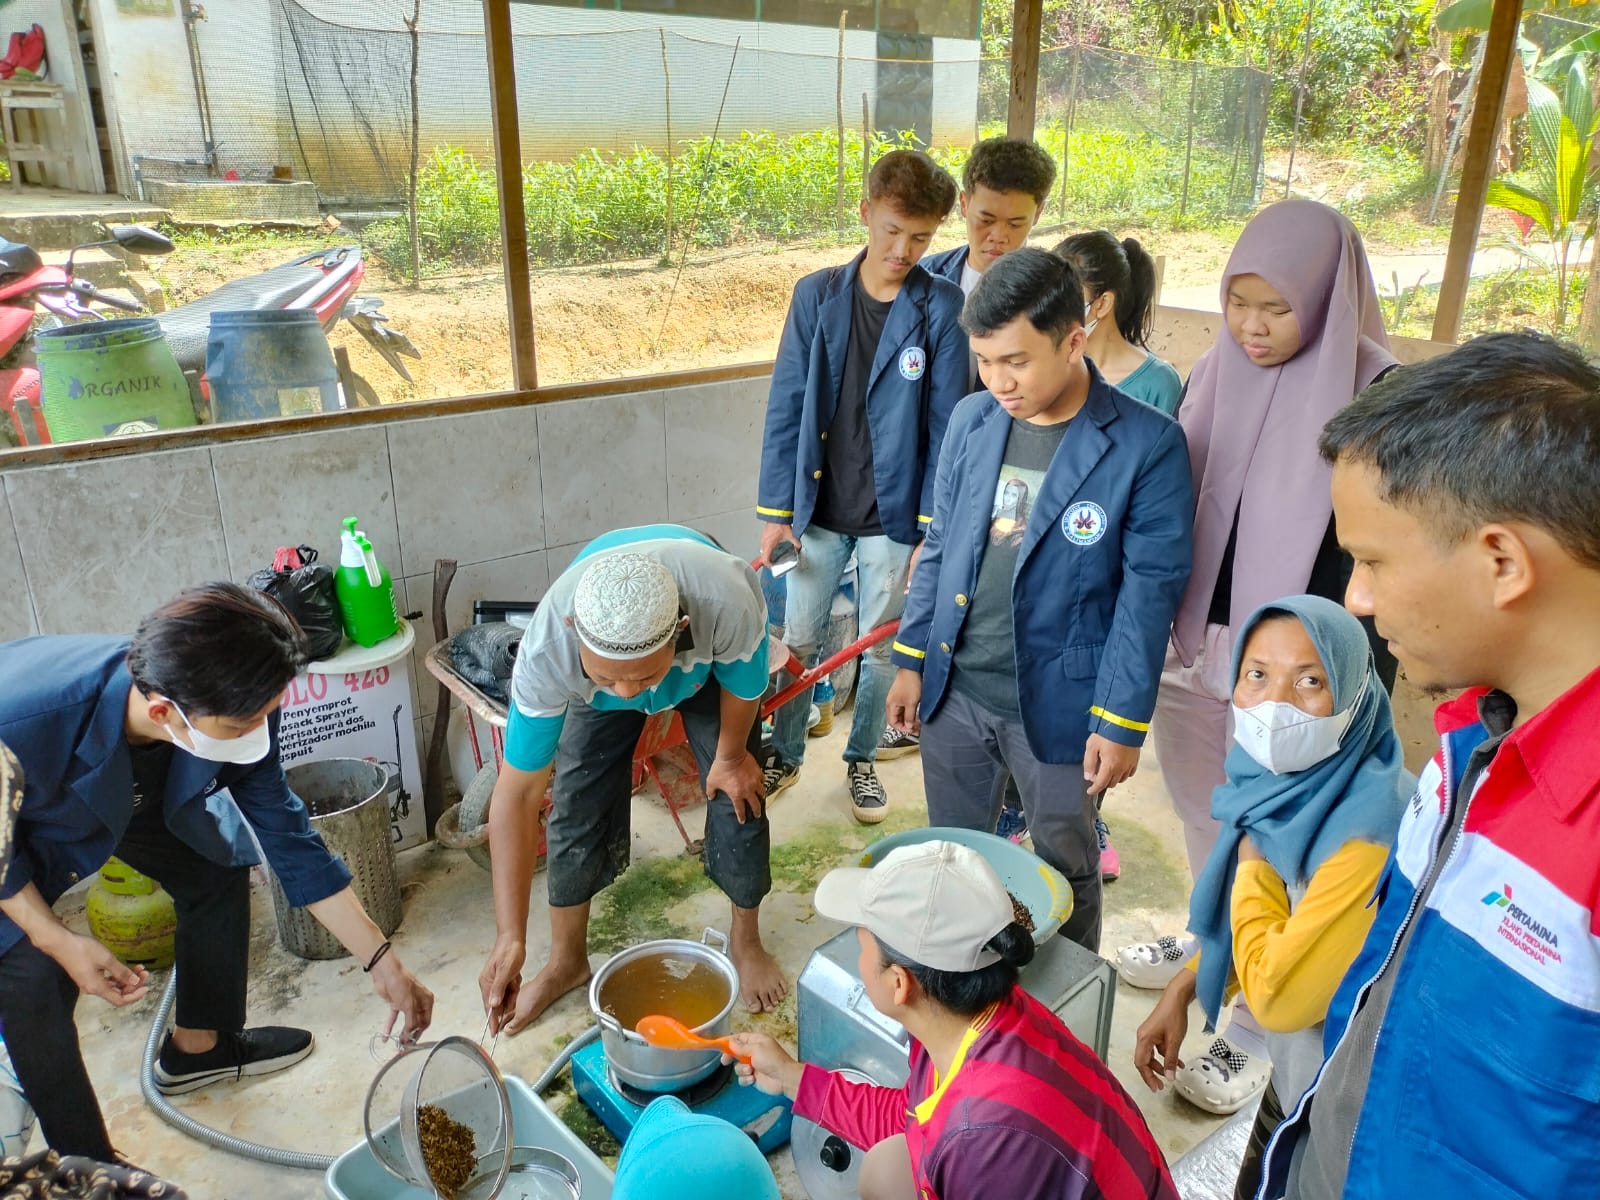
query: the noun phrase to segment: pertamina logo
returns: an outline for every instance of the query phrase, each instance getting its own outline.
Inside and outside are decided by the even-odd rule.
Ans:
[[[1561,961],[1558,935],[1515,902],[1512,886],[1503,883],[1499,890],[1491,891],[1483,897],[1481,904],[1504,911],[1498,933],[1515,947],[1542,963]]]

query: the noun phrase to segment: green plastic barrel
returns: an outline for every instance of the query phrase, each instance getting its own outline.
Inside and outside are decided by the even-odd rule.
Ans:
[[[131,318],[94,322],[40,331],[33,340],[41,381],[42,404],[52,441],[59,443],[193,426],[197,423],[187,382],[156,321],[151,318]]]
[[[332,411],[340,408],[338,374],[332,350],[314,312],[308,309],[223,311],[211,313],[207,351],[207,377],[217,422],[291,416]]]

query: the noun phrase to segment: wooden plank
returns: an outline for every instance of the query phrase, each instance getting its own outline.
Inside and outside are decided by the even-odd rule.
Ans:
[[[1011,60],[1011,79],[1007,126],[1007,137],[1031,140],[1035,132],[1039,60],[1042,32],[1042,0],[1014,0]]]
[[[536,351],[522,177],[522,164],[510,6],[510,0],[484,0],[483,7],[491,96],[491,110],[501,224],[503,263],[509,321],[513,380],[518,391],[537,388]]]
[[[1465,157],[1432,336],[1432,341],[1454,343],[1458,338],[1464,309],[1472,259],[1482,220],[1488,184],[1493,174],[1496,144],[1517,45],[1524,0],[1495,0],[1469,129]]]

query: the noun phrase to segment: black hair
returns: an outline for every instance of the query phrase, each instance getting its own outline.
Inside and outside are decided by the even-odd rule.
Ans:
[[[309,660],[307,639],[295,621],[277,600],[257,590],[226,582],[213,582],[187,590],[143,618],[133,636],[126,659],[134,683],[145,696],[161,695],[175,703],[187,717],[210,716],[240,719],[255,717],[278,697]]]
[[[1052,252],[1070,261],[1095,299],[1109,291],[1115,295],[1114,322],[1125,341],[1144,348],[1153,327],[1156,275],[1154,260],[1135,238],[1118,239],[1104,229],[1075,234],[1059,243]]]
[[[895,150],[887,153],[877,160],[868,175],[867,192],[869,200],[887,202],[907,218],[936,217],[942,221],[956,204],[957,188],[952,177],[923,151]]]
[[[1013,921],[993,937],[985,946],[1001,956],[999,961],[970,972],[941,971],[915,962],[873,935],[878,947],[880,965],[886,968],[894,964],[907,970],[930,999],[957,1015],[968,1017],[973,1016],[1007,996],[1018,982],[1020,969],[1033,959],[1035,947],[1032,936],[1021,924]]]
[[[1378,472],[1385,501],[1426,512],[1441,543],[1458,542],[1478,526],[1495,521],[1522,521],[1546,531],[1569,555],[1589,568],[1600,570],[1600,370],[1578,351],[1540,334],[1496,333],[1482,336],[1438,357],[1391,371],[1326,424],[1318,444],[1325,460],[1367,464]]]
[[[1085,308],[1082,285],[1076,272],[1068,261],[1038,248],[1020,248],[1001,257],[986,271],[968,299],[962,313],[961,324],[969,335],[987,336],[1024,314],[1038,331],[1048,334],[1058,347],[1074,326],[1084,324]]]
[[[1037,204],[1043,205],[1055,180],[1056,166],[1047,153],[1033,141],[1003,137],[981,140],[974,145],[964,167],[962,189],[969,197],[977,186],[984,186],[998,192],[1022,192],[1032,196]]]

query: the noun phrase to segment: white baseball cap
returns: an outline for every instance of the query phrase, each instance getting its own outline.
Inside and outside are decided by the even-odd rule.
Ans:
[[[830,919],[866,928],[882,943],[920,965],[941,971],[970,972],[994,964],[1002,957],[987,944],[1014,919],[1011,898],[993,867],[976,851],[952,842],[934,840],[895,848],[872,868],[836,868],[821,879],[813,902],[817,911]]]
[[[594,653],[611,660],[631,660],[646,657],[666,645],[677,634],[680,615],[678,586],[668,567],[658,561],[636,552],[610,552],[597,557],[587,564],[574,592],[573,625],[580,639]]]

